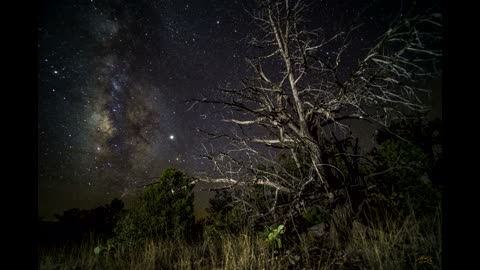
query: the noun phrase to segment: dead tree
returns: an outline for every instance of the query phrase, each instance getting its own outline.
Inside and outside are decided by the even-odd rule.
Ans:
[[[280,1],[258,1],[259,9],[252,14],[259,31],[249,43],[263,53],[247,60],[253,76],[243,80],[241,89],[221,88],[222,98],[218,100],[197,100],[206,103],[220,104],[231,111],[223,121],[232,124],[232,131],[228,134],[218,134],[208,133],[212,139],[229,139],[229,145],[225,150],[217,151],[207,144],[203,144],[204,158],[211,160],[218,176],[198,176],[197,181],[228,183],[229,187],[262,186],[270,195],[270,199],[262,211],[243,197],[238,200],[253,217],[263,217],[270,214],[276,219],[281,218],[285,219],[304,206],[307,200],[332,200],[345,186],[345,179],[349,172],[337,167],[331,156],[330,145],[341,145],[331,130],[336,129],[347,133],[349,128],[345,120],[366,121],[384,126],[388,125],[389,121],[403,117],[407,112],[427,110],[423,97],[428,91],[422,88],[420,83],[424,78],[440,76],[440,71],[436,68],[441,58],[441,50],[434,49],[441,37],[439,33],[441,16],[437,14],[418,16],[396,22],[377,40],[375,45],[358,60],[358,64],[352,69],[343,68],[345,54],[353,41],[352,36],[357,26],[331,36],[326,36],[319,30],[308,31],[304,26],[304,13],[307,6],[303,1],[284,0]],[[294,173],[278,162],[278,152],[288,153],[298,170]],[[356,154],[341,147],[335,154],[346,156]],[[328,46],[337,48],[328,55],[321,50]],[[288,196],[285,204],[279,204],[279,196]],[[354,170],[353,164],[345,170]]]

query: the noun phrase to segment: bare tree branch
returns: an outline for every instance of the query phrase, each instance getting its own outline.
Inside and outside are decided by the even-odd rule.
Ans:
[[[277,205],[280,191],[292,196],[292,204],[305,200],[308,187],[330,200],[334,199],[335,189],[347,186],[346,179],[356,173],[353,165],[343,170],[337,164],[338,156],[345,162],[359,153],[341,147],[331,130],[339,130],[347,134],[349,128],[345,121],[365,121],[387,126],[390,120],[404,117],[409,112],[420,112],[428,110],[423,96],[428,92],[420,86],[423,79],[441,76],[438,66],[442,52],[434,47],[441,38],[435,28],[441,27],[441,17],[438,13],[396,21],[358,61],[352,69],[348,69],[344,61],[359,25],[338,32],[329,37],[318,31],[305,30],[303,14],[307,5],[302,1],[285,0],[281,1],[258,0],[259,10],[251,13],[259,32],[249,43],[262,51],[259,56],[248,58],[247,63],[253,76],[243,80],[240,89],[219,89],[223,98],[216,100],[197,99],[192,101],[220,105],[229,110],[228,115],[221,121],[233,124],[231,134],[208,134],[213,138],[227,138],[230,143],[220,151],[209,150],[203,145],[203,157],[210,160],[218,177],[204,177],[195,181],[226,184],[244,187],[261,185],[272,189],[270,203],[264,213],[257,213],[259,217],[268,214],[275,215],[285,207],[293,211],[294,205]],[[282,150],[292,158],[295,169],[287,168],[277,160]],[[338,47],[330,53],[334,57],[326,57],[321,49],[327,47]],[[258,211],[252,203],[246,203],[245,197],[236,197],[245,202],[244,207],[252,207],[249,211]],[[333,145],[337,147],[335,151],[331,149]],[[272,153],[271,149],[280,149]]]

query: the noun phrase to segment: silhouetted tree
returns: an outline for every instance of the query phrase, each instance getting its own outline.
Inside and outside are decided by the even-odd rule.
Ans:
[[[157,183],[148,186],[145,192],[136,201],[133,206],[120,220],[115,228],[116,237],[112,240],[127,243],[134,243],[141,240],[148,239],[164,239],[191,240],[194,226],[193,187],[190,183],[192,180],[183,173],[172,168],[168,168],[163,173]]]
[[[439,179],[440,164],[442,159],[441,122],[437,120],[428,122],[420,119],[397,122],[387,128],[380,130],[376,136],[377,146],[369,153],[371,162],[369,166],[370,173],[365,177],[368,187],[368,202],[370,210],[376,210],[382,215],[387,213],[400,216],[414,210],[421,216],[436,210],[440,203],[441,193],[441,187]]]
[[[54,214],[58,221],[56,222],[44,222],[40,221],[39,235],[42,242],[77,242],[93,233],[96,237],[105,239],[111,237],[112,237],[113,229],[115,225],[124,211],[124,205],[122,201],[116,198],[108,204],[87,210],[83,210],[76,208],[70,209],[65,211],[61,214]]]

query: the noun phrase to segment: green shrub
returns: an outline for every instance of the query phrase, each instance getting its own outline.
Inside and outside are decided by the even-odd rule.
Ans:
[[[330,217],[330,211],[316,207],[310,207],[305,210],[303,217],[306,221],[308,226],[310,226],[322,223],[326,223],[329,221]]]
[[[157,183],[147,188],[144,194],[138,198],[133,207],[120,219],[115,228],[116,237],[109,242],[113,245],[119,242],[134,243],[141,240],[152,239],[165,239],[190,240],[193,231],[194,223],[193,202],[194,198],[192,189],[191,180],[184,174],[172,168],[165,170]]]
[[[434,184],[432,177],[435,168],[440,159],[435,157],[442,153],[434,153],[434,147],[441,144],[440,136],[436,134],[440,128],[436,122],[426,124],[419,121],[394,124],[387,130],[380,131],[376,139],[378,146],[369,153],[374,163],[371,167],[372,177],[367,177],[368,187],[368,199],[371,206],[375,206],[380,211],[394,212],[403,216],[413,209],[420,214],[432,213],[436,208],[441,198],[441,187]]]
[[[260,233],[261,238],[268,241],[268,242],[273,249],[282,249],[282,239],[281,234],[282,236],[285,232],[285,225],[281,224],[277,226],[276,225],[268,226],[265,227],[264,231]]]

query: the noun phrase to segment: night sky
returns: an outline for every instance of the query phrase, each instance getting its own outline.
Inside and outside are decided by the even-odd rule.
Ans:
[[[70,208],[91,208],[107,203],[115,197],[127,197],[144,184],[149,183],[169,166],[193,173],[209,170],[209,164],[198,156],[203,137],[196,129],[219,130],[226,128],[221,122],[223,109],[185,101],[190,99],[215,98],[218,86],[238,86],[241,79],[249,75],[245,58],[256,52],[247,45],[248,37],[253,35],[255,27],[245,9],[252,10],[254,1],[186,1],[180,0],[140,1],[110,0],[105,1],[85,0],[58,0],[41,2],[38,18],[38,202],[39,216],[50,216]],[[349,56],[351,66],[396,16],[404,16],[411,4],[406,1],[314,1],[307,15],[312,27],[321,26],[328,35],[354,23],[362,25],[356,34]]]

